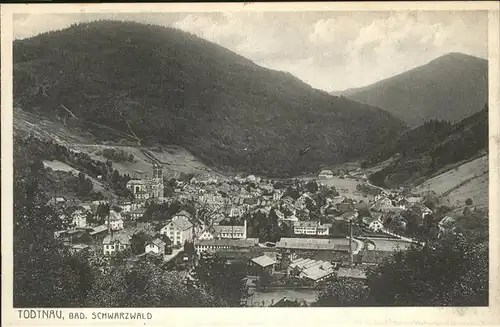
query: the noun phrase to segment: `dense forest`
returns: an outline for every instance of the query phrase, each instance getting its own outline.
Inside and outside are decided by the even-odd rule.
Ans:
[[[272,176],[288,176],[316,170],[323,164],[332,164],[363,155],[368,150],[381,144],[386,138],[395,137],[405,128],[402,122],[381,109],[355,102],[343,97],[336,97],[313,88],[287,73],[266,69],[224,48],[179,30],[130,22],[99,21],[78,24],[60,31],[54,31],[14,42],[14,101],[22,109],[83,126],[99,137],[105,125],[128,135],[142,144],[164,143],[182,145],[209,165]]]
[[[381,186],[397,186],[411,181],[422,180],[447,165],[468,159],[484,150],[488,151],[488,105],[486,104],[482,110],[454,124],[444,121],[432,120],[414,129],[403,134],[399,137],[376,149],[364,158],[362,166],[371,166],[393,157],[397,158],[383,169],[370,176],[371,183]],[[391,179],[391,185],[387,185],[388,175]]]
[[[14,136],[14,147],[30,153],[31,155],[40,159],[49,161],[56,160],[63,162],[80,171],[77,181],[77,187],[89,188],[90,180],[83,175],[86,174],[94,178],[98,178],[110,187],[116,195],[123,197],[131,197],[130,191],[126,187],[126,183],[131,179],[129,175],[121,175],[118,170],[114,169],[111,161],[107,159],[106,163],[92,159],[87,153],[73,151],[62,145],[56,143],[51,140],[43,140],[31,135],[27,137]],[[86,195],[91,191],[85,193],[80,190],[79,196]],[[63,174],[57,174],[59,177]],[[54,171],[52,174],[56,174]]]

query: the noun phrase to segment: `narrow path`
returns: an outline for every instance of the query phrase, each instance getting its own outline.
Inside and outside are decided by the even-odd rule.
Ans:
[[[484,175],[490,173],[487,171],[480,174],[476,175],[463,181],[444,192],[438,197],[439,199],[444,197],[448,195],[457,189],[474,180]]]

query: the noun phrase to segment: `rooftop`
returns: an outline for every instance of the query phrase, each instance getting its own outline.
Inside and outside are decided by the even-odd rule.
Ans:
[[[181,215],[176,215],[174,220],[172,220],[173,225],[174,224],[182,231],[186,230],[192,227],[193,226],[192,224],[185,216]]]
[[[316,265],[314,267],[308,268],[301,273],[302,276],[311,280],[316,281],[320,279],[333,274],[334,270],[332,265],[323,267],[324,266]]]
[[[114,221],[123,219],[122,218],[121,215],[113,210],[110,210],[109,214],[110,216],[110,221]]]
[[[108,227],[105,225],[99,225],[101,226],[94,227],[92,231],[89,234],[93,236],[102,232],[104,232],[108,230]]]
[[[298,221],[294,223],[294,227],[318,227],[319,225],[319,223],[315,221]]]
[[[325,239],[315,238],[281,238],[281,240],[276,243],[276,248],[300,249],[305,250],[326,250],[345,251],[349,251],[349,240],[345,238]],[[352,242],[352,248],[355,252],[358,246],[356,242]]]
[[[103,244],[112,244],[110,243],[118,242],[122,244],[129,244],[131,239],[130,235],[121,233],[114,233],[107,235],[103,240]]]
[[[133,179],[129,181],[128,180],[127,185],[143,185],[146,183],[142,180],[138,179]]]
[[[189,218],[193,216],[188,212],[185,210],[181,210],[181,211],[174,215],[177,216],[183,216]]]
[[[166,243],[160,239],[158,238],[155,239],[149,242],[146,242],[146,245],[151,244],[153,244],[161,248],[164,248],[166,245]]]
[[[248,238],[246,239],[223,239],[201,240],[195,240],[195,245],[200,246],[221,246],[240,247],[244,248],[245,247],[250,247],[255,246],[259,243],[257,238]]]
[[[349,268],[341,267],[337,272],[337,277],[349,278],[366,279],[366,275],[364,271],[360,269],[356,268]]]
[[[251,261],[262,267],[266,267],[272,265],[276,263],[276,260],[266,255],[263,255],[252,259]]]
[[[73,244],[72,243],[71,248],[77,250],[82,250],[90,247],[88,246],[90,245],[82,244]]]
[[[245,226],[230,226],[216,225],[211,228],[215,234],[219,235],[220,234],[225,234],[244,233],[245,231]]]
[[[343,202],[346,198],[345,196],[336,196],[332,199],[332,203],[335,204],[339,204]]]

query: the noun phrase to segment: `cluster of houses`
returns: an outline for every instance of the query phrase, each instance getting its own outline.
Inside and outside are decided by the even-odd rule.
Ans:
[[[293,234],[300,237],[328,237],[331,233],[332,225],[339,222],[349,222],[358,219],[365,228],[374,232],[384,231],[388,222],[405,226],[406,222],[400,213],[405,210],[418,209],[422,217],[433,212],[422,204],[422,198],[413,196],[406,197],[399,194],[380,194],[375,197],[375,201],[368,203],[359,203],[344,196],[328,196],[323,206],[316,202],[312,193],[304,192],[295,199],[285,194],[285,188],[274,188],[274,181],[266,180],[250,175],[245,178],[239,177],[223,180],[211,177],[202,181],[194,177],[188,181],[176,181],[174,195],[168,198],[162,198],[163,193],[149,187],[160,180],[163,188],[163,174],[160,166],[154,165],[152,179],[130,180],[128,185],[136,197],[133,201],[124,201],[112,205],[105,222],[106,228],[114,234],[103,241],[103,254],[111,254],[126,248],[129,238],[120,236],[126,227],[128,221],[135,221],[143,216],[146,210],[146,199],[167,202],[178,201],[195,203],[198,211],[210,212],[209,216],[203,217],[195,216],[183,210],[158,227],[160,236],[166,236],[174,247],[182,246],[186,242],[193,242],[197,251],[238,248],[243,245],[254,244],[255,240],[247,242],[238,241],[247,239],[247,221],[241,218],[247,213],[261,213],[268,216],[272,210],[277,216],[280,224],[286,223],[292,226]],[[96,201],[89,203],[75,203],[58,196],[50,201],[51,205],[74,208],[66,211],[61,218],[69,220],[71,229],[81,229],[98,227],[88,222],[99,220],[89,218],[97,216],[97,207],[106,202]],[[149,246],[154,253],[163,253],[165,248],[159,240]],[[323,222],[312,220],[309,215],[311,208],[318,208]],[[229,222],[240,221],[238,226]]]
[[[144,254],[166,257],[168,250],[181,248],[186,242],[192,243],[198,256],[207,255],[246,256],[256,276],[264,273],[281,275],[315,284],[320,283],[334,276],[361,279],[365,278],[363,266],[377,264],[391,253],[395,248],[408,245],[410,241],[392,240],[394,227],[405,229],[407,222],[402,213],[407,210],[411,210],[423,219],[434,212],[423,204],[423,198],[416,196],[406,196],[399,192],[382,192],[366,203],[331,193],[319,204],[314,193],[303,191],[295,197],[285,194],[288,187],[304,190],[308,189],[295,184],[304,182],[291,181],[276,188],[276,182],[252,176],[223,179],[211,177],[202,180],[196,177],[185,181],[175,180],[172,197],[163,198],[163,174],[160,166],[154,165],[152,179],[132,179],[127,185],[134,196],[135,200],[112,203],[104,222],[99,219],[98,205],[107,204],[102,201],[84,203],[59,197],[51,199],[50,204],[61,209],[61,219],[68,221],[70,228],[56,234],[76,252],[92,246],[98,247],[106,257],[131,248],[133,234],[143,231],[151,237],[144,245]],[[271,247],[259,243],[258,238],[249,238],[247,234],[247,219],[257,213],[269,216],[271,212],[275,213],[280,225],[287,224],[292,227],[293,237],[283,237]],[[136,223],[147,211],[147,203],[152,201],[190,203],[195,203],[195,212],[188,212],[182,209],[171,217],[158,222],[145,222],[141,228]],[[345,226],[353,222],[362,225],[365,230],[375,233],[387,234],[387,240],[375,240],[355,235],[351,240],[348,233],[333,238],[332,231],[339,225]],[[331,178],[334,174],[324,170],[320,175],[321,180]],[[320,212],[319,217],[312,218],[311,211]],[[443,221],[441,225],[443,230],[451,223]]]

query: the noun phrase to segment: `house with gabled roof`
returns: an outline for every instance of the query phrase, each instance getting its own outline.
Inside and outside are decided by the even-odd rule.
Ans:
[[[339,220],[343,220],[347,221],[356,219],[359,215],[359,213],[355,211],[349,211],[345,212],[341,215]]]
[[[196,238],[200,240],[223,239],[245,239],[247,235],[247,223],[244,219],[244,225],[214,225],[206,229]]]
[[[64,197],[60,196],[53,196],[47,203],[47,205],[57,206],[64,205],[67,201],[68,200]]]
[[[103,251],[104,255],[112,255],[118,252],[124,251],[130,247],[131,243],[131,236],[127,234],[123,233],[112,233],[108,235],[103,239]]]
[[[456,222],[455,218],[448,216],[446,216],[440,220],[438,224],[439,232],[438,238],[439,237],[440,237],[447,234],[448,233],[452,233],[455,231],[456,227]]]
[[[249,238],[245,239],[223,239],[201,240],[195,240],[194,244],[195,248],[198,253],[205,252],[214,252],[222,250],[239,250],[248,249],[257,246],[258,242],[259,242],[258,238]]]
[[[166,243],[160,239],[158,238],[157,238],[153,240],[145,243],[145,253],[151,253],[163,255],[165,252]]]
[[[256,257],[250,260],[252,266],[254,271],[258,273],[256,274],[258,275],[262,272],[266,272],[270,274],[274,273],[275,266],[277,262],[274,258],[270,258],[272,257],[265,255],[261,255],[263,256]]]
[[[366,216],[362,218],[362,221],[363,225],[372,231],[375,232],[381,231],[384,227],[383,223],[378,219],[379,218],[368,216]]]
[[[175,215],[170,222],[160,229],[160,234],[165,235],[171,240],[173,245],[176,246],[182,245],[186,241],[192,241],[194,233],[193,232],[193,225],[186,216],[191,214],[184,211],[182,211]]]
[[[80,207],[75,207],[77,208],[70,209],[71,213],[69,213],[71,224],[73,227],[78,228],[86,228],[87,226],[87,211]]]

